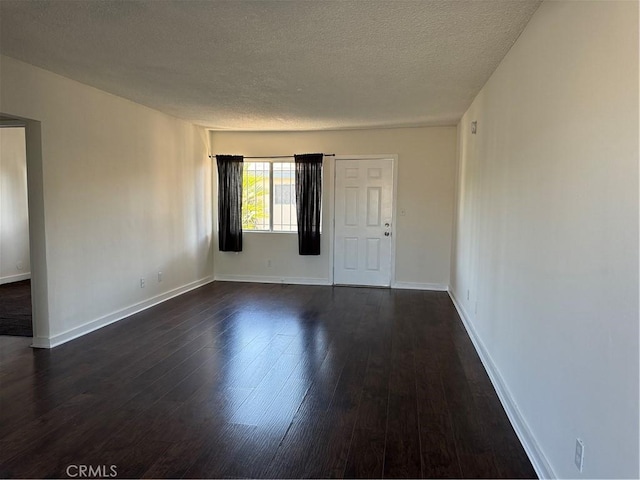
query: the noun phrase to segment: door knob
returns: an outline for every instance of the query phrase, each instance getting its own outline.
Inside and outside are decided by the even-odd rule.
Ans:
[[[384,235],[388,237],[389,235],[390,237],[390,232],[384,232]]]
[[[385,223],[385,227],[387,227],[387,228],[391,225],[389,223]]]

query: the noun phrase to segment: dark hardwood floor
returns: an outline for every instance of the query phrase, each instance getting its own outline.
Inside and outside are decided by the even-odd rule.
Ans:
[[[9,283],[0,285],[0,335],[20,336],[33,337],[31,302],[31,280],[24,280],[22,281]]]
[[[215,282],[52,350],[30,350],[28,338],[0,337],[0,477],[40,478],[76,475],[80,464],[109,470],[113,464],[118,477],[191,478],[421,478],[532,478],[536,475],[509,422],[447,293],[359,288],[246,284]]]

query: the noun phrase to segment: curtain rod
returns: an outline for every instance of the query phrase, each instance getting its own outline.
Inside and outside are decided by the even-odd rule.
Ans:
[[[274,156],[245,156],[242,158],[247,159],[267,159],[288,158],[294,158],[294,155],[278,155]],[[335,157],[336,154],[323,154],[323,156],[328,157]],[[216,156],[214,155],[209,155],[209,158],[213,158]]]

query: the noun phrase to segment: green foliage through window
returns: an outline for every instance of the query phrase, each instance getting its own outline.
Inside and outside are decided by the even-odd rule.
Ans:
[[[269,215],[269,188],[270,184],[269,177],[269,163],[265,162],[245,162],[243,170],[243,188],[242,211],[242,224],[243,230],[269,230],[270,226]]]

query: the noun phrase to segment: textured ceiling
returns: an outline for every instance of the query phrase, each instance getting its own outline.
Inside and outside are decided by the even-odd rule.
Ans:
[[[455,124],[526,25],[539,4],[538,0],[432,1],[425,0],[285,1],[173,1],[152,0],[134,1],[63,1],[0,0],[0,49],[1,53],[206,127],[237,130],[301,130]]]

